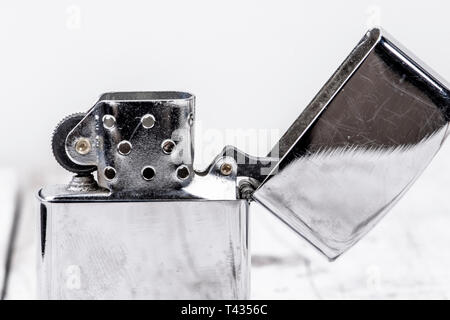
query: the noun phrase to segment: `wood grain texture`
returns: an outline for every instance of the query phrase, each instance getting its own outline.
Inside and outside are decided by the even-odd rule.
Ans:
[[[0,295],[3,297],[6,293],[5,288],[7,285],[7,278],[10,265],[9,257],[11,240],[14,228],[13,228],[15,220],[17,202],[16,200],[18,188],[17,187],[17,178],[14,172],[8,169],[0,169]]]

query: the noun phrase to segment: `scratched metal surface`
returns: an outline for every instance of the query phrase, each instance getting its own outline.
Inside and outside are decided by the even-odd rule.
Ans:
[[[362,59],[360,66],[352,67],[347,79],[338,89],[333,88],[336,73],[308,106],[298,119],[318,106],[322,107],[316,118],[303,133],[291,129],[281,138],[281,142],[293,136],[299,137],[282,156],[277,168],[277,173],[268,177],[255,193],[253,197],[309,241],[331,259],[336,258],[363,237],[395,204],[417,179],[439,150],[448,133],[448,122],[450,118],[450,92],[446,83],[381,30],[372,28],[345,61]],[[359,53],[360,46],[376,38],[373,46]],[[324,92],[330,91],[331,95],[323,100]]]
[[[41,298],[54,299],[246,299],[248,290],[247,211],[247,201],[198,201],[114,203],[45,203],[45,209],[41,213],[41,225],[43,233],[39,268],[43,269],[42,277]]]

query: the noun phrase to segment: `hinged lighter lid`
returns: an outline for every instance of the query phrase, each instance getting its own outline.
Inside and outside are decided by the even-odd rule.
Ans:
[[[399,199],[426,167],[440,147],[447,134],[450,98],[448,86],[425,66],[399,46],[393,39],[380,29],[372,29],[364,37],[339,68],[281,139],[269,156],[281,158],[271,175],[266,178],[253,195],[254,199],[267,208],[331,259],[336,258],[369,231]]]

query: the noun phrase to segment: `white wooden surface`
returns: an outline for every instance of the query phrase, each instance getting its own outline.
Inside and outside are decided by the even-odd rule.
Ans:
[[[404,298],[408,299],[429,298],[446,299],[450,298],[450,204],[449,187],[450,172],[447,165],[450,158],[450,144],[447,143],[424,174],[399,203],[370,234],[336,261],[331,263],[269,213],[257,205],[253,205],[251,220],[252,270],[252,298],[257,299],[395,299]],[[35,193],[40,184],[66,181],[68,176],[64,174],[52,174],[42,169],[43,173],[31,178],[23,191],[24,195],[23,212],[16,244],[8,298],[13,299],[19,298],[32,299],[36,297],[35,256],[35,215],[37,211]],[[3,183],[0,194],[4,194],[10,185]],[[9,206],[2,201],[2,209]]]
[[[11,169],[0,169],[0,295],[3,290],[3,285],[6,274],[6,264],[10,240],[14,218],[15,207],[16,203],[17,185],[17,178]]]

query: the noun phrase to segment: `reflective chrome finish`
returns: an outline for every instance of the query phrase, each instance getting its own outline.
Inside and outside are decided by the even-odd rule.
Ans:
[[[42,297],[57,299],[109,298],[224,299],[247,298],[249,293],[248,208],[250,200],[258,201],[333,260],[360,239],[398,200],[427,166],[448,134],[450,96],[447,84],[381,30],[370,30],[305,110],[287,131],[267,157],[253,157],[231,146],[226,146],[204,171],[195,171],[193,165],[194,95],[181,92],[133,92],[104,94],[87,114],[75,114],[64,119],[55,131],[52,147],[56,160],[65,168],[77,174],[68,185],[43,187],[38,193],[41,204],[39,224],[41,247],[40,257]],[[96,170],[99,174],[96,182],[91,172]]]
[[[177,92],[119,92],[104,94],[84,118],[69,134],[66,139],[66,151],[72,161],[79,165],[98,167],[98,182],[100,186],[109,190],[113,198],[166,198],[166,190],[173,190],[173,194],[168,197],[182,197],[181,192],[177,192],[189,183],[193,175],[181,181],[174,173],[181,164],[188,167],[189,171],[193,172],[193,128],[189,124],[190,116],[194,111],[195,97],[189,93]],[[91,140],[92,152],[81,154],[76,150],[76,143],[80,137]],[[152,181],[141,179],[141,170],[149,165],[155,169],[156,175]],[[161,142],[170,139],[176,143],[169,155],[161,150]],[[104,174],[106,167],[113,167],[116,171],[115,179],[108,179]]]
[[[47,202],[42,198],[40,219],[41,243],[39,259],[40,275],[40,297],[48,299],[247,299],[249,291],[248,218],[248,202],[244,200],[226,201],[159,201],[137,202]]]
[[[389,36],[379,29],[370,30],[345,61],[282,138],[270,156],[279,154],[281,159],[274,170],[274,174],[268,176],[252,197],[261,203],[330,258],[335,258],[355,243],[392,207],[422,172],[438,150],[447,134],[450,111],[450,98],[448,86],[437,76],[403,49]]]
[[[187,185],[183,188],[175,190],[171,189],[163,190],[154,197],[147,196],[151,191],[147,192],[145,197],[142,193],[135,192],[136,194],[127,193],[127,196],[118,197],[117,194],[113,193],[109,190],[96,185],[96,188],[88,188],[80,192],[80,190],[71,188],[66,185],[56,185],[46,186],[41,189],[38,194],[39,198],[44,199],[50,202],[69,202],[73,201],[84,202],[88,202],[92,201],[99,202],[111,201],[115,202],[128,201],[171,200],[191,199],[206,200],[234,200],[238,199],[238,186],[237,182],[238,166],[235,159],[227,156],[217,156],[206,170],[191,173],[192,177]],[[221,172],[221,167],[224,162],[230,164],[233,168],[231,174],[224,176]],[[144,180],[140,171],[138,179]],[[80,176],[75,176],[73,180],[79,180]],[[170,174],[176,176],[177,170]],[[153,182],[153,178],[148,182]]]
[[[206,171],[193,171],[193,143],[194,95],[176,92],[106,93],[95,106],[83,117],[79,114],[69,117],[58,126],[53,149],[59,163],[77,174],[68,185],[43,187],[38,194],[41,205],[39,224],[41,244],[39,263],[41,298],[55,299],[246,299],[249,293],[248,216],[248,200],[239,200],[237,180],[238,167],[235,159],[224,155],[216,157]],[[81,140],[90,142],[89,152],[80,152],[81,147],[76,142]],[[91,173],[93,167],[98,170],[98,184]],[[227,163],[227,175],[223,177],[222,168]]]

